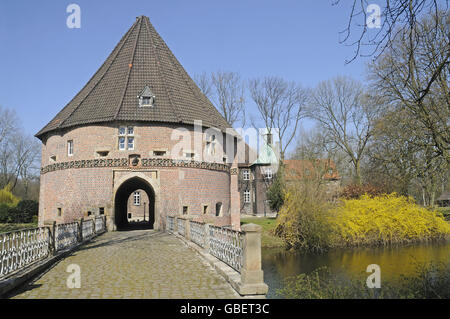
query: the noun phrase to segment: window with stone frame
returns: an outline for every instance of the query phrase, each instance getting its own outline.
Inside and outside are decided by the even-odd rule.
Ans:
[[[74,152],[74,145],[73,140],[69,140],[67,143],[67,146],[68,156],[73,156]]]
[[[243,180],[250,180],[250,170],[248,169],[244,169],[243,172]]]
[[[140,192],[136,191],[133,195],[134,203],[135,206],[140,206],[141,202],[141,196]]]
[[[134,127],[132,126],[120,126],[118,130],[118,136],[119,134],[118,141],[118,149],[121,150],[134,150],[135,148]]]
[[[206,151],[207,155],[211,156],[215,156],[216,154],[216,136],[213,134],[207,138],[206,145]]]
[[[251,201],[251,194],[249,190],[245,190],[244,193],[244,202],[246,203],[250,203]]]
[[[271,180],[273,177],[273,173],[271,168],[266,168],[264,171],[264,178],[268,180]]]

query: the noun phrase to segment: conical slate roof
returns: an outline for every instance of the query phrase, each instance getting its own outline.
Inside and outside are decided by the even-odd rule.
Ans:
[[[40,138],[46,133],[54,130],[93,123],[117,121],[145,121],[175,123],[193,124],[195,120],[201,120],[203,125],[207,127],[215,127],[223,131],[230,126],[219,112],[203,94],[178,61],[151,24],[148,17],[140,16],[120,41],[100,68],[82,89],[36,136]],[[138,96],[148,90],[154,94],[153,106],[140,107]]]

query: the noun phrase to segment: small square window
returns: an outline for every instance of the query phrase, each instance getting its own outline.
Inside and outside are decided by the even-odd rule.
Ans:
[[[243,171],[243,180],[250,180],[250,170],[246,169]]]
[[[125,135],[126,133],[126,128],[124,127],[119,127],[119,135]]]
[[[191,152],[186,152],[185,155],[185,157],[193,160],[195,157],[195,153]]]
[[[142,105],[151,105],[151,98],[149,97],[142,97]]]
[[[187,215],[188,213],[188,206],[183,206],[183,215]]]
[[[127,134],[130,135],[134,135],[134,127],[131,126],[127,128]]]
[[[99,210],[99,215],[104,215],[105,211],[104,207],[100,207]]]
[[[102,157],[106,157],[109,153],[109,151],[97,151],[98,156]]]
[[[166,151],[153,151],[153,155],[156,156],[162,156],[166,155]]]

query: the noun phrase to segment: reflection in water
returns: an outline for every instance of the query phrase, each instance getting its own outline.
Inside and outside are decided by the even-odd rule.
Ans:
[[[324,254],[314,254],[294,252],[289,252],[282,249],[267,248],[262,250],[262,264],[264,272],[264,280],[269,286],[269,291],[268,298],[280,298],[276,294],[276,290],[282,287],[283,281],[285,278],[303,273],[308,273],[320,267],[326,266],[334,273],[342,273],[347,276],[352,276],[369,275],[366,271],[367,266],[371,264],[378,264],[381,268],[381,279],[389,281],[398,278],[400,274],[408,276],[414,275],[418,263],[437,262],[442,262],[448,265],[450,264],[450,243],[442,243],[424,244],[411,246],[374,248],[367,248],[345,249],[334,250]]]

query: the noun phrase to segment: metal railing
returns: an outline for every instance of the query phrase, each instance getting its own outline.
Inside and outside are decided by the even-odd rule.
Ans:
[[[183,219],[178,218],[177,221],[178,222],[177,225],[178,234],[179,234],[185,237],[186,236],[185,229],[185,220]]]
[[[243,265],[244,247],[244,232],[233,230],[229,228],[215,226],[201,222],[191,220],[188,218],[181,217],[167,216],[166,230],[170,233],[180,235],[191,241],[207,251],[209,253],[225,263],[240,273]]]
[[[79,241],[79,222],[71,222],[73,223],[56,224],[55,229],[55,251],[59,251],[71,248],[76,245]]]
[[[104,218],[101,216],[95,218],[95,233],[97,234],[106,231],[106,229],[105,218]]]
[[[16,231],[0,234],[0,278],[18,270],[26,267],[49,256],[50,230],[46,227],[42,227]]]
[[[175,218],[172,216],[167,216],[167,219],[166,228],[168,231],[168,232],[172,233],[174,232],[174,228]]]
[[[209,225],[209,250],[210,254],[216,257],[227,264],[234,269],[240,273],[243,263],[244,241],[243,233],[241,232],[226,228]]]
[[[47,226],[15,231],[6,233],[0,233],[0,279],[15,272],[26,268],[37,262],[49,257],[53,254],[72,248],[78,244],[94,237],[106,231],[106,220],[105,216],[101,216],[94,219],[83,220],[82,218],[79,222],[73,222],[61,224],[54,223],[52,227]]]
[[[95,221],[92,219],[88,219],[90,220],[82,220],[81,227],[82,225],[82,237],[83,241],[92,238],[95,234]]]
[[[189,229],[190,231],[190,237],[191,241],[203,248],[205,247],[206,232],[204,223],[197,222],[193,220],[189,221],[190,225]]]

